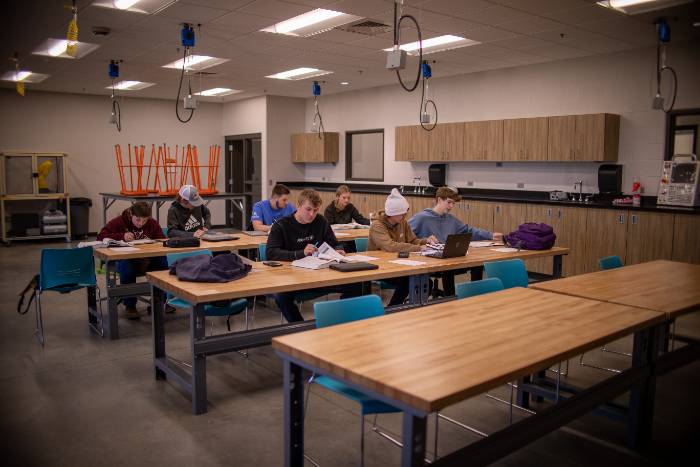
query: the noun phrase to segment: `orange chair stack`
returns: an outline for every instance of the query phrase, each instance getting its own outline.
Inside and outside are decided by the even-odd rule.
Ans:
[[[123,159],[120,145],[115,145],[115,152],[121,185],[121,189],[120,194],[128,196],[143,196],[148,194],[148,190],[143,187],[142,181],[145,146],[140,146],[134,145],[134,155],[132,161],[132,148],[130,144],[128,146],[128,164],[125,164]],[[127,185],[127,177],[124,170],[128,170],[128,187]],[[133,186],[136,181],[136,187]]]

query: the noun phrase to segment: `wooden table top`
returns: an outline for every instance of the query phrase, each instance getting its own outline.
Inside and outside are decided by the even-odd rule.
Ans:
[[[380,269],[352,272],[341,272],[329,269],[313,270],[294,267],[287,263],[280,267],[265,266],[261,263],[255,263],[252,272],[243,278],[229,283],[202,283],[181,281],[167,271],[147,272],[147,278],[152,284],[191,303],[205,303],[217,300],[226,300],[251,296],[302,290],[420,274],[425,274],[483,265],[485,261],[503,260],[518,257],[525,259],[566,254],[569,250],[565,248],[555,247],[549,250],[513,252],[509,253],[497,252],[490,248],[474,248],[464,257],[441,259],[411,255],[409,259],[424,262],[417,266],[402,265],[390,262],[398,259],[396,254],[380,251],[369,251],[360,254],[380,258],[371,262],[378,265]]]
[[[685,313],[700,309],[700,265],[663,260],[655,261],[581,275],[535,284],[531,287],[541,290],[633,306],[641,307],[666,313],[668,319],[673,319]]]
[[[199,247],[183,248],[170,248],[162,246],[162,240],[157,243],[133,246],[138,251],[128,251],[121,247],[113,248],[104,248],[94,249],[94,254],[95,258],[106,261],[165,256],[170,253],[176,253],[192,251],[203,249],[208,249],[212,251],[225,251],[247,249],[257,249],[259,244],[267,242],[267,236],[251,236],[244,234],[236,234],[239,238],[234,240],[215,242],[209,242],[201,240]]]
[[[369,229],[346,229],[342,230],[334,230],[334,234],[335,234],[338,241],[346,241],[353,240],[357,238],[368,238]]]
[[[617,338],[664,321],[664,315],[654,311],[523,288],[513,288],[499,292],[415,309],[371,319],[274,338],[271,344],[276,350],[350,382],[406,404],[424,413],[430,413],[585,352]]]

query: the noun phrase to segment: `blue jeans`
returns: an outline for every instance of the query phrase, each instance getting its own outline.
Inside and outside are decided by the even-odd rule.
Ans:
[[[288,322],[296,322],[304,320],[295,302],[295,298],[305,292],[289,292],[279,293],[274,295],[275,301],[282,314]],[[337,293],[341,293],[341,299],[361,296],[363,293],[363,283],[349,284],[322,288],[310,290],[309,292]]]
[[[120,276],[120,285],[136,283],[136,277],[143,274],[148,271],[166,270],[168,267],[166,257],[154,257],[150,258],[143,258],[128,260],[123,260],[117,261],[117,270]],[[124,305],[128,307],[135,307],[137,301],[137,297],[128,297],[123,299]]]

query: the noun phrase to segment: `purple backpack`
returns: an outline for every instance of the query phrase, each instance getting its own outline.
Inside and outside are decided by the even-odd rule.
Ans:
[[[556,237],[551,226],[543,223],[524,223],[519,226],[518,229],[503,237],[507,244],[513,247],[529,250],[541,250],[550,249],[555,243]]]

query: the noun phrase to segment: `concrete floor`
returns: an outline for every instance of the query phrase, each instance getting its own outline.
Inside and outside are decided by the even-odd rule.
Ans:
[[[46,294],[44,299],[46,346],[43,350],[33,337],[34,313],[21,316],[15,313],[17,294],[38,270],[41,247],[65,247],[62,243],[16,244],[0,250],[0,346],[0,393],[2,397],[0,427],[4,446],[2,454],[2,465],[101,466],[275,466],[283,463],[281,364],[270,348],[253,349],[247,359],[237,354],[225,354],[207,359],[209,413],[193,417],[189,400],[173,383],[154,380],[150,317],[144,313],[141,321],[120,320],[121,340],[107,341],[87,331],[84,290],[68,295]],[[696,362],[658,380],[653,442],[639,454],[624,449],[625,428],[622,424],[590,414],[497,462],[502,466],[676,465],[689,464],[700,432],[698,390],[700,364]],[[306,420],[306,451],[324,466],[358,465],[360,423],[356,405],[314,387]],[[503,427],[508,421],[507,407],[482,395],[449,408],[445,413],[487,432]],[[400,451],[370,431],[366,424],[366,466],[399,465]],[[185,360],[188,356],[188,316],[182,310],[167,321],[168,353]],[[477,436],[441,421],[439,435],[439,452],[443,455],[476,440]],[[606,377],[604,372],[580,367],[572,360],[568,382],[585,385]],[[596,352],[587,353],[587,360],[622,367],[629,364],[628,358]],[[382,415],[378,422],[383,429],[400,436],[400,415]],[[688,316],[677,325],[686,334],[700,336],[700,317]],[[279,323],[277,312],[262,307],[256,318],[258,325]],[[629,338],[615,343],[616,348],[630,348]],[[224,321],[216,321],[216,331],[225,331]],[[507,398],[506,387],[492,391]],[[429,424],[431,454],[433,417]],[[242,318],[237,318],[235,326],[240,330]]]

